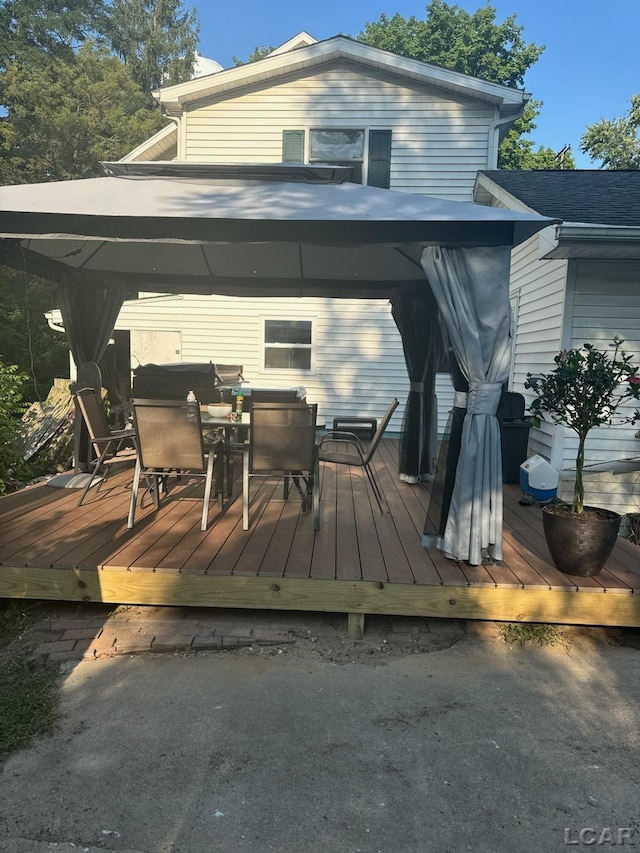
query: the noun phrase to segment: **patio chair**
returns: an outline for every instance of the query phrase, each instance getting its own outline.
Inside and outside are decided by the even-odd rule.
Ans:
[[[201,530],[207,530],[209,506],[213,481],[214,463],[218,458],[216,492],[221,509],[223,500],[223,440],[206,445],[203,438],[199,405],[176,400],[133,399],[133,409],[138,451],[127,526],[131,529],[134,524],[140,476],[144,475],[151,484],[150,488],[156,509],[160,506],[160,489],[167,491],[168,476],[173,470],[180,478],[183,473],[205,478]]]
[[[251,412],[250,440],[245,443],[243,454],[243,530],[249,530],[250,480],[255,477],[267,478],[277,476],[284,478],[284,499],[288,499],[290,479],[301,496],[303,513],[313,504],[313,530],[319,530],[319,511],[320,489],[318,453],[315,437],[317,412],[317,405],[294,403],[254,403]]]
[[[97,491],[107,479],[112,463],[132,462],[136,458],[135,439],[136,434],[134,429],[130,428],[118,430],[111,430],[108,425],[99,390],[92,388],[78,388],[73,394],[77,407],[80,411],[87,427],[90,439],[98,459],[92,465],[91,475],[78,502],[78,507],[82,504],[89,490],[100,474]]]
[[[360,439],[355,433],[344,431],[332,430],[323,436],[319,444],[319,461],[362,467],[366,474],[381,512],[383,512],[382,503],[382,494],[371,466],[371,461],[379,445],[383,435],[393,414],[399,403],[398,399],[394,398],[389,405],[369,445],[365,448]]]

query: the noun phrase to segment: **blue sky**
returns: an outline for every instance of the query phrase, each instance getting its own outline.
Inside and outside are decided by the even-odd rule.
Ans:
[[[545,52],[525,77],[525,87],[535,99],[545,102],[532,135],[536,147],[543,145],[559,150],[566,144],[570,144],[578,168],[597,168],[598,164],[579,152],[580,139],[587,126],[605,118],[619,118],[627,112],[632,94],[640,92],[640,52],[637,45],[640,28],[640,0],[543,0],[493,0],[498,24],[513,13],[524,28],[524,41],[546,46]],[[390,0],[389,4],[374,0],[328,0],[310,5],[294,0],[240,0],[236,3],[213,4],[209,0],[183,1],[184,8],[196,7],[201,23],[200,53],[219,62],[226,68],[233,66],[233,55],[245,61],[256,46],[281,44],[302,30],[320,40],[339,34],[357,36],[365,23],[378,20],[383,11],[390,17],[397,12],[405,17],[415,16],[424,20],[426,3],[415,0]],[[458,0],[457,5],[472,13],[485,4],[481,1]]]

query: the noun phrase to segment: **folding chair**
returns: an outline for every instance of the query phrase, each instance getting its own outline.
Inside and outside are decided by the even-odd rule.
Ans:
[[[251,411],[250,439],[245,444],[243,455],[243,530],[249,530],[250,480],[255,477],[267,478],[276,476],[284,478],[284,499],[288,499],[290,478],[301,496],[303,513],[313,504],[313,530],[319,530],[319,510],[320,488],[318,454],[315,440],[317,405],[289,403],[253,403]]]
[[[204,478],[205,482],[201,526],[201,530],[207,530],[209,505],[213,481],[214,463],[218,457],[216,491],[221,509],[223,500],[223,440],[217,441],[206,447],[203,438],[199,405],[177,400],[133,400],[133,409],[138,452],[127,527],[132,528],[134,524],[140,476],[144,475],[152,484],[151,489],[155,507],[159,509],[160,501],[159,495],[161,482],[166,485],[169,472],[174,471],[181,477],[183,473]]]
[[[381,512],[383,512],[382,503],[382,494],[371,466],[371,461],[379,445],[383,435],[393,414],[399,403],[398,399],[394,398],[389,405],[376,431],[367,448],[364,447],[357,435],[352,432],[333,430],[325,434],[319,442],[319,455],[320,461],[362,467],[366,474]]]
[[[92,388],[81,388],[76,390],[73,396],[86,424],[90,439],[98,458],[94,464],[91,476],[78,502],[78,507],[82,504],[86,495],[97,477],[102,471],[101,477],[97,491],[106,480],[112,464],[133,461],[136,456],[135,442],[136,434],[134,429],[111,430],[108,425],[99,390]],[[135,447],[123,446],[126,442],[133,443]]]

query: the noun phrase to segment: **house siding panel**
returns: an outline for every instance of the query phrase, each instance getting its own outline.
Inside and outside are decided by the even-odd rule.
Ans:
[[[392,130],[391,188],[470,202],[477,170],[487,167],[489,127],[494,117],[493,108],[452,96],[446,98],[438,90],[387,80],[380,74],[344,64],[304,77],[291,77],[275,84],[269,82],[262,88],[255,87],[231,98],[199,105],[187,112],[185,133],[186,159],[203,162],[279,162],[282,158],[282,131],[288,129],[307,129],[313,127],[363,127]]]
[[[565,286],[567,263],[563,261],[539,261],[539,237],[535,235],[512,252],[510,293],[512,301],[517,300],[518,312],[514,343],[512,381],[511,390],[524,394],[527,405],[533,397],[524,387],[527,374],[548,370],[553,365],[553,358],[560,349],[564,308]],[[528,455],[539,454],[548,459],[553,459],[558,450],[554,446],[554,430],[549,424],[543,423],[540,429],[532,429],[529,438]]]
[[[319,404],[319,418],[331,424],[333,417],[355,413],[379,418],[393,396],[397,396],[401,403],[389,426],[391,432],[400,430],[409,385],[399,334],[393,321],[388,300],[339,300],[308,298],[301,300],[274,299],[264,300],[247,298],[182,296],[181,297],[125,303],[115,328],[174,329],[179,314],[182,334],[182,361],[238,363],[244,365],[244,374],[249,384],[282,386],[299,385],[306,387],[309,399]],[[280,370],[264,370],[262,366],[262,327],[264,318],[311,319],[314,324],[314,362],[312,371]]]
[[[575,263],[575,286],[573,302],[573,319],[570,347],[581,347],[586,341],[605,349],[616,333],[625,339],[624,349],[635,356],[636,364],[640,359],[640,305],[638,301],[638,262],[617,261],[613,262],[581,260]],[[630,402],[619,409],[613,424],[594,429],[587,438],[586,453],[587,472],[589,464],[640,456],[640,439],[634,438],[635,430],[621,420],[631,416],[636,406]],[[586,499],[588,503],[609,508],[622,513],[640,511],[640,463],[637,470],[625,473],[587,473],[585,479]],[[574,469],[578,438],[565,429],[566,435],[562,465],[568,472]],[[562,495],[570,496],[574,479],[568,474],[563,483]]]

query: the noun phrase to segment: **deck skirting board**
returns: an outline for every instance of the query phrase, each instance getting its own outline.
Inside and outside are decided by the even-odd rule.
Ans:
[[[290,610],[508,621],[627,627],[640,627],[640,595],[563,589],[436,585],[325,579],[235,576],[143,571],[35,568],[2,566],[0,570],[0,597],[123,604]]]

